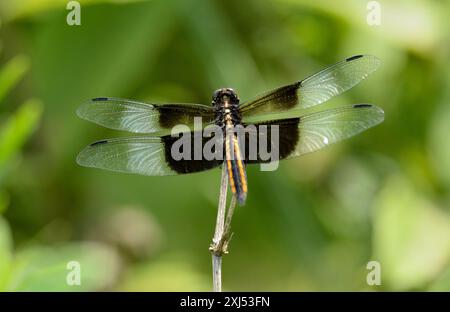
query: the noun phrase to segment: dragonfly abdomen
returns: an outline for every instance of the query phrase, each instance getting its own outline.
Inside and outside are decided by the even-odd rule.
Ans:
[[[237,95],[232,89],[224,88],[216,91],[213,99],[213,103],[216,113],[216,123],[222,130],[224,135],[225,155],[224,165],[226,165],[231,190],[241,205],[245,204],[248,188],[243,155],[241,151],[236,131],[235,132],[236,126],[241,126],[241,116],[239,108],[239,99]]]
[[[225,161],[227,167],[227,171],[229,179],[230,187],[233,193],[236,197],[240,205],[244,204],[247,196],[248,188],[244,160],[243,160],[237,136],[231,133],[226,136],[225,143],[226,158]]]

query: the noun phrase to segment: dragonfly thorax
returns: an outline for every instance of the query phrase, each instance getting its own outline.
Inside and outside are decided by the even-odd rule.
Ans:
[[[214,105],[219,102],[225,99],[227,99],[231,102],[235,102],[235,103],[239,104],[239,98],[237,94],[234,89],[230,88],[222,88],[217,90],[213,93],[212,100],[212,104]]]
[[[234,126],[241,124],[241,117],[239,109],[239,98],[237,94],[233,89],[229,88],[223,88],[217,90],[213,93],[212,104],[214,108],[216,114],[215,123],[222,128]]]

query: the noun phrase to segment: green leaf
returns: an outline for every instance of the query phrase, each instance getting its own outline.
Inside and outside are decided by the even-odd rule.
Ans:
[[[27,71],[30,65],[29,60],[26,56],[22,55],[18,55],[8,62],[5,67],[1,69],[0,74],[0,103],[9,91],[14,87]]]
[[[380,193],[374,204],[374,249],[375,255],[374,260],[381,262],[382,282],[395,290],[416,289],[421,288],[432,281],[445,267],[450,259],[450,216],[425,197],[416,191],[403,176],[398,175],[389,178]]]
[[[36,128],[42,112],[42,105],[40,101],[32,99],[33,100],[29,100],[20,107],[17,112],[10,116],[4,125],[0,127],[0,170],[4,168],[5,164],[17,153]]]

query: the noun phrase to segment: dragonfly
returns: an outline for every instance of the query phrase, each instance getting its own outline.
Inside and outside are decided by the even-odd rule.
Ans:
[[[250,159],[247,151],[242,151],[240,146],[242,142],[230,129],[239,125],[243,126],[254,125],[257,130],[264,126],[277,126],[279,139],[278,152],[279,161],[313,152],[332,144],[360,133],[384,121],[384,113],[382,109],[372,104],[357,104],[340,106],[336,108],[326,108],[316,107],[355,86],[378,68],[381,62],[373,55],[355,55],[328,67],[302,80],[274,89],[247,101],[241,103],[236,91],[230,88],[220,88],[213,93],[211,105],[184,103],[146,103],[138,101],[108,97],[94,98],[81,105],[77,111],[78,117],[108,128],[139,134],[133,137],[107,139],[94,142],[82,150],[77,157],[77,163],[82,166],[150,176],[163,176],[196,173],[225,165],[230,187],[239,204],[244,205],[248,192],[248,184],[246,169],[248,165],[267,162],[257,153],[256,158]],[[190,158],[180,159],[173,156],[173,149],[178,139],[170,130],[181,124],[189,126],[185,132],[194,137],[209,125],[215,125],[225,132],[218,140],[223,148],[223,159]],[[195,118],[201,118],[201,130],[195,130]],[[271,141],[267,135],[257,136],[257,140]],[[201,147],[205,146],[207,140],[202,136]]]

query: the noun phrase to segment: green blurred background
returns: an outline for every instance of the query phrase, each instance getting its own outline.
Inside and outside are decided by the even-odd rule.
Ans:
[[[225,290],[307,291],[311,290],[450,290],[450,23],[446,13],[450,11],[450,1],[381,1],[381,26],[367,25],[367,1],[355,0],[333,1],[329,0],[213,1],[202,0],[155,1],[86,0],[81,2],[81,26],[67,26],[67,0],[1,0],[0,11],[0,290],[80,290],[195,291],[211,289],[211,260],[208,249],[214,229],[221,170],[176,177],[142,177],[79,167],[75,162],[76,154],[87,144],[99,139],[125,135],[78,119],[75,113],[77,106],[90,97],[111,96],[156,102],[182,102],[209,103],[212,91],[220,87],[234,87],[242,99],[303,78],[335,62],[355,54],[374,54],[384,62],[380,69],[355,88],[331,101],[329,105],[371,102],[383,108],[387,117],[384,123],[356,137],[307,156],[283,162],[276,172],[260,172],[257,167],[247,169],[250,188],[247,205],[236,210],[230,252],[224,259],[223,276]],[[72,260],[81,262],[81,286],[66,285],[67,263]],[[380,261],[382,286],[368,286],[366,281],[368,261]]]

